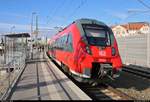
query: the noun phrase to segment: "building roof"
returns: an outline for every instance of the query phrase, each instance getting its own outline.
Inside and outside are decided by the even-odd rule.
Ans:
[[[127,24],[123,24],[119,26],[121,26],[128,30],[137,30],[141,29],[144,25],[148,25],[150,23],[146,22],[130,22]],[[111,26],[111,28],[114,28],[118,25],[114,26]]]
[[[20,33],[16,34],[8,34],[3,36],[14,38],[26,37],[30,37],[30,34],[28,33]]]

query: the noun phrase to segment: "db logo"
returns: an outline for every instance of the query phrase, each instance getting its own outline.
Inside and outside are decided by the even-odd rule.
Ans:
[[[99,55],[104,56],[106,56],[106,52],[105,51],[101,51],[100,50]]]

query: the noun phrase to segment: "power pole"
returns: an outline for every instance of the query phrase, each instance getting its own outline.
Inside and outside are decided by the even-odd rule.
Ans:
[[[36,45],[38,44],[38,38],[37,40],[38,36],[38,14],[36,17],[36,28],[35,33]]]
[[[33,59],[33,15],[37,14],[35,13],[37,12],[32,12],[31,23],[31,59]]]

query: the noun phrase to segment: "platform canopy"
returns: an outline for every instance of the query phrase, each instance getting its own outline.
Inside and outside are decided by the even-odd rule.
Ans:
[[[26,37],[30,37],[30,34],[28,33],[18,33],[14,34],[10,34],[4,35],[4,36],[12,38],[19,38]]]

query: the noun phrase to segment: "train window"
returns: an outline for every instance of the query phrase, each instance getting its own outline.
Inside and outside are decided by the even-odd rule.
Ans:
[[[54,48],[57,49],[57,40],[55,40],[54,44]]]
[[[60,41],[60,37],[57,41],[57,49],[60,49],[60,44],[59,46],[60,42],[59,44]]]
[[[72,40],[72,35],[71,31],[68,35],[67,40],[66,44],[67,42],[67,51],[73,51]]]
[[[63,37],[61,37],[60,40],[60,47],[62,51],[63,49]]]
[[[63,47],[66,52],[68,50],[67,45],[68,47],[67,43],[67,39],[68,35],[64,35],[63,43]]]
[[[61,43],[62,50],[65,50],[64,46],[65,36],[62,36],[61,39],[62,42]]]
[[[61,42],[62,38],[63,37],[57,39],[57,49],[62,50],[63,48],[62,47],[62,43]]]
[[[115,38],[112,30],[109,28],[110,36],[111,45],[115,44],[114,43],[114,40]]]
[[[56,40],[55,40],[54,44],[54,48],[58,49],[59,50],[72,51],[73,51],[72,42],[72,34],[70,33],[61,37]]]
[[[106,38],[106,32],[103,30],[99,30],[91,29],[87,29],[86,32],[87,36],[90,37],[97,37]]]
[[[108,27],[96,25],[82,25],[83,27],[83,29],[87,38],[89,44],[99,46],[110,46],[111,44],[111,40],[112,36],[110,35],[112,35]]]
[[[62,50],[63,49],[62,44],[62,38],[63,37],[59,38],[59,50]]]
[[[62,50],[67,50],[67,46],[66,43],[67,39],[67,35],[65,35],[56,40],[57,45],[57,49]]]
[[[63,37],[59,38],[59,49],[62,49],[62,43],[61,42],[62,38]]]

